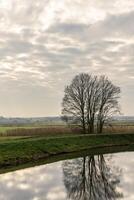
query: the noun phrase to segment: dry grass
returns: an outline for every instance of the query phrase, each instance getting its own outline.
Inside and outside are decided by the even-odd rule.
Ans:
[[[134,133],[134,125],[126,125],[128,124],[125,125],[121,124],[117,125],[119,124],[105,127],[103,132],[106,133]]]
[[[49,137],[52,136],[56,136],[69,135],[80,134],[81,132],[81,130],[79,128],[75,127],[71,128],[64,126],[47,126],[44,128],[21,128],[11,129],[7,130],[4,134],[1,134],[1,136],[45,136]]]
[[[54,126],[35,127],[20,127],[22,128],[15,127],[10,129],[10,127],[3,127],[6,128],[3,132],[1,130],[0,132],[0,136],[6,137],[13,136],[17,137],[26,136],[44,136],[48,137],[68,135],[75,135],[80,134],[82,133],[81,129],[75,126],[74,126],[70,128],[68,126],[62,125],[56,125]],[[103,133],[134,133],[134,124],[129,125],[125,124],[114,124],[111,126],[105,126],[104,129]]]

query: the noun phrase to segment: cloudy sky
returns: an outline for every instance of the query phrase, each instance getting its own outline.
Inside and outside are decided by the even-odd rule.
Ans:
[[[25,117],[32,116],[45,116],[60,115],[61,104],[64,88],[77,73],[84,72],[92,74],[106,74],[115,84],[120,86],[122,90],[121,101],[122,112],[126,115],[134,115],[134,25],[134,0],[89,0],[85,1],[81,0],[27,0],[0,0],[0,115],[5,116],[21,116]]]

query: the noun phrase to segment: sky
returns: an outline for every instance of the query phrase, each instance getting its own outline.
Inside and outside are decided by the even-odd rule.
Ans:
[[[68,85],[74,76],[82,72],[94,75],[106,75],[116,85],[121,87],[121,98],[120,100],[121,110],[124,115],[134,115],[134,25],[134,0],[114,0],[110,1],[106,0],[64,0],[60,1],[56,0],[0,0],[0,115],[7,117],[26,117],[51,116],[60,115],[61,111],[61,104],[64,93],[65,86]]]

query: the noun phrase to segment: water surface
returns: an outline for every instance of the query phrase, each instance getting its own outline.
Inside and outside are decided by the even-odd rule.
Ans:
[[[115,199],[130,200],[134,200],[134,152],[125,152],[121,153],[109,154],[103,155],[89,156],[85,156],[78,158],[69,160],[61,161],[53,163],[21,170],[0,175],[0,200],[90,200],[100,200],[106,199],[111,200]]]

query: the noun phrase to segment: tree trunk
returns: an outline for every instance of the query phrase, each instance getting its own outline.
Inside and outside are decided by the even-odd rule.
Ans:
[[[103,132],[103,128],[104,122],[100,120],[99,121],[97,124],[97,133],[100,134]]]
[[[90,134],[94,134],[94,118],[91,118],[90,123]]]
[[[83,134],[86,134],[86,129],[85,118],[84,111],[82,114],[82,122]]]

